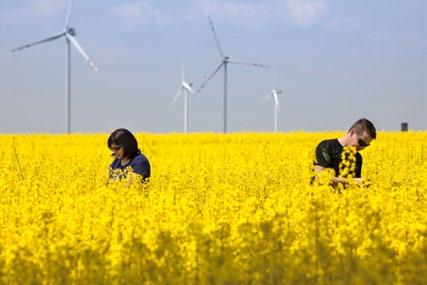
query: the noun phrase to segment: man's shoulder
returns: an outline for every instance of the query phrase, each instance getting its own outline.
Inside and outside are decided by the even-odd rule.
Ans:
[[[340,146],[338,139],[327,139],[325,140],[324,140],[320,142],[319,143],[317,147],[320,148],[318,147],[328,148],[332,148]]]
[[[342,147],[338,140],[339,139],[328,139],[320,142],[316,148],[315,155],[316,153],[316,159],[314,162],[315,165],[318,165],[324,167],[332,167],[339,159],[340,154],[342,150]]]

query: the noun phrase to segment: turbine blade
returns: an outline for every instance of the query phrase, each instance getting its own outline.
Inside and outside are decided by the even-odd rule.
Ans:
[[[278,95],[276,92],[273,92],[274,101],[276,106],[278,110],[280,110],[280,106],[279,102]]]
[[[224,62],[221,62],[221,63],[208,77],[200,86],[196,92],[193,94],[196,95],[200,93],[200,92],[207,84],[215,75],[221,68],[223,66]]]
[[[276,72],[275,76],[274,85],[273,84],[273,89],[276,89],[277,79],[278,77]]]
[[[209,23],[214,36],[217,47],[221,57],[224,58],[224,54],[221,47],[220,43],[216,34],[216,32],[212,21],[209,15],[208,17]]]
[[[266,97],[265,95],[264,100],[266,100],[272,96],[273,92],[270,92]]]
[[[278,108],[279,111],[280,109],[280,104],[278,98],[275,98],[275,103]]]
[[[76,48],[89,64],[94,70],[95,72],[99,72],[99,70],[98,68],[85,52],[76,39],[71,35],[67,33],[66,32],[66,36]]]
[[[40,44],[45,42],[52,41],[61,37],[65,35],[65,33],[64,32],[57,35],[47,38],[43,40],[42,40],[21,46],[12,50],[12,52],[13,52],[27,48],[31,47],[32,46]]]
[[[184,66],[182,62],[181,66],[181,70],[182,82],[185,82],[185,79]]]
[[[67,31],[69,26],[70,14],[71,12],[72,0],[69,0],[68,11],[67,9],[67,14],[65,22],[65,26],[64,30]]]
[[[269,68],[269,66],[267,65],[255,63],[245,62],[233,60],[228,60],[229,63],[231,63],[245,65],[253,66],[263,68]]]
[[[176,94],[169,105],[169,108],[171,108],[177,100],[181,94],[182,88],[183,87],[181,87]]]

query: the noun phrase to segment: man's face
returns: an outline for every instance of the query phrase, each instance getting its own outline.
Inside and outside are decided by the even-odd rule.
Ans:
[[[351,131],[352,142],[352,146],[354,146],[355,147],[357,151],[359,151],[370,145],[371,141],[373,140],[370,136],[366,131],[364,131],[360,134],[359,134],[354,130]]]

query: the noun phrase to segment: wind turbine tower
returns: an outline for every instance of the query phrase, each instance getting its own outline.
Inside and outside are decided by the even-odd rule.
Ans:
[[[171,106],[176,102],[180,95],[184,97],[184,128],[183,126],[184,133],[187,133],[189,128],[189,117],[188,112],[189,114],[188,107],[188,97],[189,93],[194,94],[194,92],[192,88],[192,83],[186,81],[185,77],[184,68],[183,64],[182,63],[181,70],[181,85],[177,93],[173,99],[169,107],[173,107]]]
[[[226,133],[227,131],[227,83],[228,79],[227,72],[228,64],[231,63],[236,64],[247,65],[257,67],[268,68],[268,66],[266,65],[255,63],[243,62],[230,59],[230,57],[224,55],[220,43],[216,34],[214,26],[212,21],[210,17],[208,16],[209,23],[218,49],[221,59],[220,65],[213,71],[201,85],[195,93],[196,96],[217,73],[222,67],[224,70],[224,85],[223,108],[223,132]]]
[[[66,42],[66,59],[67,63],[66,72],[66,115],[67,133],[71,133],[71,68],[71,43],[88,63],[92,67],[95,72],[99,72],[98,68],[85,52],[78,42],[75,37],[76,33],[75,29],[70,27],[69,24],[71,10],[72,0],[70,0],[69,3],[64,28],[62,32],[54,36],[13,49],[12,52],[18,51],[24,49],[43,43],[55,40],[64,37]]]
[[[274,103],[274,107],[273,111],[274,113],[274,117],[273,128],[274,132],[277,132],[278,128],[278,113],[280,110],[279,98],[279,94],[282,94],[282,91],[276,88],[276,83],[275,83],[272,90],[264,99],[266,100],[271,97],[273,97]]]

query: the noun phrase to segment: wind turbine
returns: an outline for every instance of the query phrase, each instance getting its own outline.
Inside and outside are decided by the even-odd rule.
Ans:
[[[230,59],[230,57],[224,55],[221,46],[217,37],[213,23],[210,17],[208,16],[209,23],[216,43],[221,59],[220,65],[212,72],[198,89],[195,93],[196,96],[207,84],[216,74],[223,66],[224,70],[224,88],[223,109],[224,107],[223,114],[223,132],[226,133],[227,131],[227,68],[229,63],[239,64],[252,66],[257,67],[268,68],[268,66],[266,65],[255,63],[243,62]]]
[[[89,64],[95,72],[99,72],[98,68],[85,52],[78,42],[75,37],[76,33],[74,28],[69,27],[69,23],[72,1],[73,0],[69,0],[68,11],[66,17],[64,30],[60,33],[48,38],[35,42],[21,46],[12,50],[13,52],[28,48],[42,43],[52,41],[64,37],[66,41],[66,58],[67,62],[66,73],[66,99],[67,105],[66,110],[67,132],[70,133],[71,129],[71,111],[70,113],[71,105],[71,42],[77,50]]]
[[[280,110],[280,106],[278,97],[282,92],[281,90],[277,89],[276,88],[276,83],[274,83],[272,91],[263,99],[266,100],[271,97],[273,97],[274,101],[274,122],[273,129],[274,127],[274,132],[277,132],[278,126],[278,113]]]
[[[181,70],[181,76],[182,80],[181,81],[181,85],[177,93],[173,99],[169,107],[173,107],[172,106],[176,101],[181,94],[184,98],[184,133],[188,133],[188,127],[189,123],[188,118],[188,93],[194,94],[194,92],[192,88],[192,83],[187,82],[185,79],[184,67],[182,63]]]

